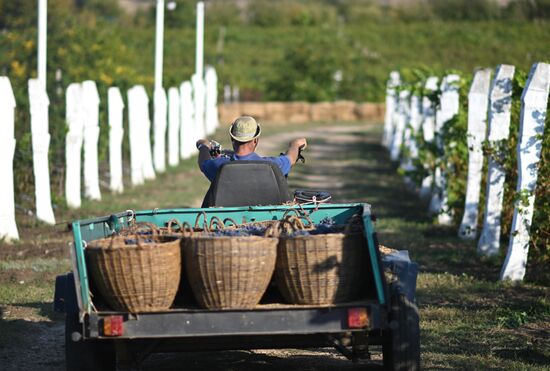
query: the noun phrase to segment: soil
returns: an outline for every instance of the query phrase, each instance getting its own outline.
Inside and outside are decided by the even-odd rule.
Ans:
[[[2,244],[0,251],[0,261],[10,259],[24,259],[38,257],[48,258],[49,257],[66,257],[68,252],[67,245],[71,238],[70,232],[66,223],[60,223],[53,227],[46,227],[33,225],[34,221],[29,217],[24,217],[19,222],[19,228],[24,237],[21,241],[13,244]]]

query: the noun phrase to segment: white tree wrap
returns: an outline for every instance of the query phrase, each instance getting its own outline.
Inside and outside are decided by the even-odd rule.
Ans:
[[[14,179],[13,168],[13,164],[16,142],[14,135],[14,117],[16,102],[10,81],[8,77],[0,76],[0,127],[3,131],[3,134],[0,138],[0,174],[2,174],[2,181],[0,181],[0,238],[6,242],[10,243],[19,239],[19,235],[16,223],[15,216]]]
[[[120,193],[124,191],[123,182],[122,159],[122,145],[124,132],[123,125],[123,116],[124,104],[120,90],[118,87],[110,87],[108,90],[108,111],[110,131],[109,132],[109,155],[110,177],[110,190],[114,193]]]
[[[521,117],[517,151],[518,151],[518,172],[517,191],[520,197],[516,203],[513,218],[509,245],[506,257],[501,273],[501,280],[509,279],[515,281],[521,281],[525,275],[530,241],[529,235],[534,209],[535,193],[538,171],[538,164],[540,160],[542,148],[542,139],[544,131],[548,102],[548,97],[550,86],[550,65],[545,63],[537,63],[532,66],[522,97]]]
[[[488,256],[492,256],[498,254],[500,245],[501,225],[501,217],[505,179],[505,171],[503,166],[495,157],[503,159],[506,153],[495,153],[489,159],[484,218],[482,231],[478,244],[478,253]],[[512,82],[515,70],[515,66],[505,65],[499,65],[496,70],[495,76],[491,84],[489,107],[488,138],[490,146],[497,150],[499,141],[508,139],[509,133],[511,112],[512,90]]]
[[[468,165],[467,189],[466,193],[464,213],[458,234],[460,238],[467,239],[475,239],[477,232],[477,224],[482,173],[483,162],[482,143],[486,139],[487,123],[487,117],[489,102],[489,91],[491,79],[491,69],[483,69],[476,72],[468,96],[468,128],[467,139],[469,154]]]
[[[35,189],[36,213],[37,219],[51,225],[55,225],[55,219],[52,207],[48,155],[50,141],[49,126],[49,99],[44,85],[42,81],[37,79],[29,79],[28,84],[30,109],[31,113],[31,125],[33,160],[33,168],[35,180]]]

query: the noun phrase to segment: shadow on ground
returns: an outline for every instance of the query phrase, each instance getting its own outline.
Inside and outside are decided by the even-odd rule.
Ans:
[[[241,371],[256,370],[277,370],[300,371],[359,370],[382,370],[381,362],[368,364],[361,361],[355,364],[328,348],[301,350],[294,349],[272,350],[237,351],[210,352],[167,355],[163,354],[149,356],[143,365],[143,371],[154,370],[173,370],[174,364],[185,364],[188,371],[200,371],[204,370],[215,371],[237,370]]]

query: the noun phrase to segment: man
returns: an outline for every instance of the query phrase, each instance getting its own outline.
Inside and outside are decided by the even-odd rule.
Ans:
[[[307,147],[307,142],[305,138],[299,138],[290,142],[286,153],[276,157],[261,157],[255,151],[258,145],[261,128],[254,118],[249,116],[241,116],[232,123],[229,132],[232,139],[232,144],[234,152],[230,157],[223,156],[213,157],[210,154],[210,141],[203,139],[197,141],[196,145],[199,150],[198,163],[201,170],[212,183],[216,177],[216,175],[221,166],[230,161],[270,161],[275,163],[280,169],[283,175],[287,176],[291,168],[298,159],[300,149]]]

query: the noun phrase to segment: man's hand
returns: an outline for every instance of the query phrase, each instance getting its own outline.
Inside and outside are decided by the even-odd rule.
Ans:
[[[300,149],[305,149],[307,146],[307,142],[306,138],[299,138],[290,142],[289,145],[288,149],[286,153],[291,163],[291,165],[294,165],[298,159],[298,154],[299,156]]]
[[[307,142],[306,138],[299,138],[294,140],[289,143],[289,148],[293,146],[297,146],[298,149],[305,149],[307,146]]]
[[[200,139],[196,142],[196,146],[198,150],[201,145],[205,145],[209,150],[210,148],[210,141],[206,139]]]

